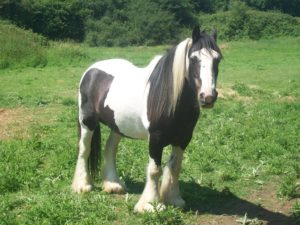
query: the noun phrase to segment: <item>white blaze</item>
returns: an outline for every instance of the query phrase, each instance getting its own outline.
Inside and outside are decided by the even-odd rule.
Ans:
[[[213,69],[213,60],[219,58],[220,54],[213,50],[209,51],[208,50],[203,48],[199,51],[196,51],[191,54],[191,57],[197,57],[200,62],[200,70],[201,88],[200,93],[204,93],[206,97],[207,96],[211,96],[213,95],[213,91],[216,87],[215,84],[216,82]]]

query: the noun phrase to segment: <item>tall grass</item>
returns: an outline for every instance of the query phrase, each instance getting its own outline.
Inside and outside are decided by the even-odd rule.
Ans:
[[[109,48],[104,47],[96,48],[90,48],[85,45],[72,42],[57,42],[49,41],[44,37],[36,34],[29,30],[25,30],[14,25],[4,21],[0,21],[0,69],[34,67],[57,66],[55,67],[72,66],[78,66],[85,67],[94,62],[103,59],[118,57],[127,58],[128,60],[132,60],[136,58],[137,53],[143,52],[136,61],[137,66],[145,66],[155,54],[163,53],[167,47],[135,47],[119,48],[121,47]]]
[[[46,38],[36,34],[29,30],[25,30],[17,27],[9,23],[4,21],[0,21],[0,69],[11,67],[29,66],[33,67],[44,66],[47,64],[46,47],[48,43]]]

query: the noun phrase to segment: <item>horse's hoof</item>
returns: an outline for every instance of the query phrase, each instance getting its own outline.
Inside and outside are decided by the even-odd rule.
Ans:
[[[143,204],[138,202],[135,206],[134,208],[134,212],[138,213],[153,212],[161,211],[165,210],[166,206],[164,204],[160,203],[156,204],[146,203]]]
[[[123,194],[127,191],[124,190],[126,190],[125,185],[117,182],[105,181],[103,183],[103,191],[109,193]]]
[[[79,185],[75,183],[73,183],[72,186],[73,191],[77,193],[83,193],[90,192],[92,189],[92,185],[88,184],[81,184]]]

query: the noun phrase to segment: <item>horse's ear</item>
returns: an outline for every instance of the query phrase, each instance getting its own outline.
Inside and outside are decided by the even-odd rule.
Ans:
[[[216,28],[212,28],[211,33],[212,38],[216,41],[217,41],[217,32]]]
[[[198,25],[195,27],[194,28],[192,32],[192,38],[193,42],[195,42],[201,37],[201,33],[199,25]]]

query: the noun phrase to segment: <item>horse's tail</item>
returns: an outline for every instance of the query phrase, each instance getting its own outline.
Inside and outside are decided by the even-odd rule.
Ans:
[[[98,123],[95,129],[92,137],[91,146],[91,150],[89,160],[89,165],[90,171],[92,178],[96,178],[95,177],[99,170],[99,166],[101,158],[101,135],[100,124]]]

